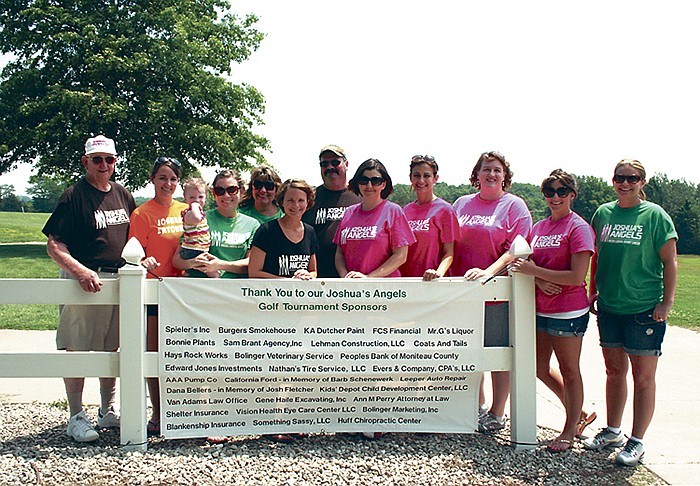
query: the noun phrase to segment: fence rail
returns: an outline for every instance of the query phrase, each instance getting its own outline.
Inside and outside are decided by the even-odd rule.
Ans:
[[[113,352],[0,353],[0,377],[15,378],[84,376],[89,377],[120,377],[121,420],[120,443],[130,449],[143,450],[147,449],[146,428],[146,395],[145,378],[159,376],[158,353],[146,351],[145,320],[144,305],[158,303],[159,281],[145,278],[145,269],[127,266],[120,269],[120,279],[105,280],[102,291],[96,294],[83,292],[76,281],[63,279],[0,279],[0,304],[25,304],[118,305],[120,309],[120,351]],[[510,302],[510,347],[483,348],[483,369],[493,371],[512,370],[511,389],[511,438],[517,449],[531,449],[536,441],[535,342],[534,308],[534,279],[517,274],[509,277],[499,277],[488,283],[490,300],[506,300]],[[464,282],[460,279],[441,279],[446,283]]]

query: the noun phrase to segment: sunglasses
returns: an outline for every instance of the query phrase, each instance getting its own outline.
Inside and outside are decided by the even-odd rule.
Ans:
[[[363,186],[368,184],[371,183],[371,185],[376,187],[380,185],[384,182],[384,178],[379,176],[370,177],[362,176],[358,176],[357,181],[358,185],[363,185]]]
[[[622,184],[626,181],[630,184],[635,184],[642,180],[642,177],[641,177],[637,175],[625,175],[615,174],[613,178],[613,182],[618,184]]]
[[[91,161],[96,165],[100,165],[103,161],[110,165],[114,164],[116,160],[116,158],[112,156],[108,156],[103,158],[102,156],[95,156],[90,158]]]
[[[255,180],[252,184],[255,189],[259,190],[263,188],[264,187],[267,191],[271,191],[275,189],[276,185],[274,181],[265,181]]]
[[[338,159],[334,159],[332,160],[321,160],[319,164],[321,168],[326,168],[330,166],[328,165],[332,165],[334,167],[338,167],[342,162],[342,161]]]
[[[213,186],[213,191],[216,196],[223,196],[226,192],[230,195],[234,195],[238,193],[240,188],[238,187],[240,186],[229,186],[225,188],[217,186],[215,186],[214,188]]]
[[[567,187],[563,186],[556,189],[549,187],[545,187],[541,190],[545,198],[551,198],[556,195],[562,198],[567,197],[571,193],[571,189]]]
[[[414,155],[411,160],[411,162],[434,162],[435,160],[434,156],[428,155]]]
[[[154,167],[165,164],[170,163],[175,166],[175,167],[180,168],[181,164],[179,160],[174,158],[168,157],[157,157],[154,163]]]

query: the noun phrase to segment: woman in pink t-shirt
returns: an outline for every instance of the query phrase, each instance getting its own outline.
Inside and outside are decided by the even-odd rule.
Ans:
[[[583,336],[587,328],[589,317],[589,308],[585,280],[594,249],[595,237],[592,227],[571,209],[571,205],[578,192],[575,177],[557,168],[541,183],[541,189],[552,215],[534,225],[531,235],[532,256],[530,260],[516,259],[511,269],[536,277],[537,377],[561,399],[566,411],[566,420],[561,434],[547,446],[550,451],[558,452],[570,449],[576,436],[580,435],[585,427],[595,419],[596,413],[588,415],[582,411],[584,393],[579,364]],[[556,355],[559,365],[559,371],[549,367],[552,351]]]
[[[504,156],[498,152],[486,152],[481,155],[473,169],[470,179],[473,186],[479,189],[478,193],[462,196],[453,203],[461,231],[455,243],[455,255],[450,271],[453,276],[462,275],[469,280],[485,279],[496,274],[514,259],[508,251],[517,234],[527,238],[532,226],[532,218],[525,202],[520,198],[507,192],[510,187],[513,174]],[[505,405],[510,391],[510,372],[506,371],[492,371],[493,400],[490,410],[486,408],[483,384],[480,390],[479,432],[492,432],[505,428]],[[508,323],[508,302],[486,304],[484,319],[484,347],[509,346]]]
[[[368,159],[359,166],[353,178],[349,181],[348,188],[363,199],[362,203],[348,207],[337,230],[333,241],[338,246],[335,259],[337,269],[340,277],[355,278],[400,277],[399,267],[406,261],[409,246],[416,241],[406,218],[400,206],[386,200],[393,190],[392,181],[384,165],[376,159]]]
[[[406,263],[400,267],[401,275],[405,277],[422,277],[427,281],[444,276],[452,263],[454,254],[454,241],[459,233],[459,228],[454,210],[450,204],[435,195],[433,191],[435,184],[438,180],[438,164],[431,155],[416,155],[411,159],[409,175],[413,189],[416,193],[417,199],[404,207],[404,211],[417,242],[409,247]]]

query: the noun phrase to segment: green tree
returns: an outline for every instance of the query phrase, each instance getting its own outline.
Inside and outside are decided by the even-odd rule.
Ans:
[[[5,185],[0,185],[0,211],[5,212],[15,212],[22,211],[23,207],[22,203],[18,196],[15,193],[15,189],[13,185],[7,185],[3,184]]]
[[[65,179],[58,176],[46,175],[32,175],[29,179],[30,186],[27,188],[27,192],[32,198],[32,204],[34,212],[52,212],[56,207],[60,197],[69,184]]]
[[[181,160],[213,167],[220,162],[244,170],[265,160],[259,150],[269,147],[268,140],[252,132],[255,124],[262,124],[264,97],[253,87],[245,84],[233,85],[222,76],[231,73],[232,63],[245,61],[264,38],[253,26],[257,19],[253,14],[241,18],[225,12],[230,6],[227,0],[172,0],[150,1],[72,0],[64,3],[47,0],[0,0],[0,50],[13,56],[0,75],[0,174],[10,170],[20,161],[35,160],[39,174],[50,173],[73,179],[84,171],[80,161],[86,137],[100,133],[115,139],[120,156],[119,176],[131,188],[142,187],[147,181],[152,160],[158,155],[174,156]]]
[[[594,213],[601,204],[615,200],[617,196],[613,188],[606,181],[599,177],[591,176],[576,176],[579,190],[577,196],[574,200],[572,205],[572,209],[587,221],[590,222]]]

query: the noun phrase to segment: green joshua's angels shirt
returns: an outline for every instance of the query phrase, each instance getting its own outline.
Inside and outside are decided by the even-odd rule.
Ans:
[[[592,217],[592,226],[595,231],[598,257],[595,282],[598,293],[598,304],[601,309],[614,314],[623,315],[637,314],[653,308],[663,297],[663,263],[660,258],[659,251],[668,240],[679,238],[670,217],[658,204],[645,201],[633,208],[622,208],[614,201],[600,206]]]
[[[210,240],[210,244],[209,253],[218,258],[225,261],[235,261],[245,258],[251,247],[253,237],[260,225],[256,220],[239,212],[235,218],[228,218],[221,215],[216,208],[205,212],[209,224]],[[221,277],[224,278],[242,278],[247,277],[247,274],[236,274],[228,272],[224,272]]]

